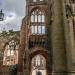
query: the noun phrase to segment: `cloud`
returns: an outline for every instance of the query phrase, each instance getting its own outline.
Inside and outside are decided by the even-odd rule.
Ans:
[[[1,6],[0,10],[2,7],[4,14],[4,21],[0,21],[0,30],[3,30],[5,27],[5,30],[10,30],[11,29],[16,30],[20,30],[22,19],[25,15],[25,9],[26,3],[25,5],[25,0],[0,0],[0,8]]]
[[[16,14],[11,12],[9,14],[7,13],[5,14],[4,19],[3,21],[0,21],[0,24],[4,24],[8,23],[12,21],[16,18]]]
[[[1,32],[3,29],[8,30],[12,30],[10,29],[16,30],[14,31],[20,30],[21,23],[22,19],[24,16],[20,16],[14,13],[10,12],[9,14],[7,13],[5,17],[4,21],[0,21],[0,28]]]
[[[23,16],[18,16],[17,14],[16,18],[12,21],[13,22],[7,23],[8,28],[6,29],[11,29],[16,30],[14,31],[20,30],[21,25]]]
[[[9,13],[6,17],[4,21],[6,23],[13,21],[16,17],[16,14],[11,12],[12,13]]]
[[[7,11],[11,11],[17,13],[18,15],[22,15],[22,17],[25,13],[25,8],[26,4],[25,6],[25,0],[18,0],[20,1],[16,0],[5,0],[6,4],[5,3],[5,8]]]

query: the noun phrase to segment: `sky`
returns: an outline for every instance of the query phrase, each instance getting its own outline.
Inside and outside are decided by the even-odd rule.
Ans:
[[[4,21],[0,21],[0,31],[7,30],[7,31],[13,29],[15,31],[21,30],[20,29],[22,21],[22,19],[23,19],[25,15],[25,13],[26,9],[25,11],[26,6],[25,8],[26,4],[25,0],[0,0],[0,9],[2,9],[4,14]]]

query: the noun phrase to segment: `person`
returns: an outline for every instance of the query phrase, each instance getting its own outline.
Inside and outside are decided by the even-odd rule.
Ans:
[[[37,74],[35,75],[41,75],[43,74],[39,71],[35,73]]]

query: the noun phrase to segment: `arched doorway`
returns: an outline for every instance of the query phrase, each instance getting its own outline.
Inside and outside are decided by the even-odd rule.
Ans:
[[[46,59],[43,55],[39,54],[38,54],[34,56],[31,61],[31,74],[29,75],[46,75]]]

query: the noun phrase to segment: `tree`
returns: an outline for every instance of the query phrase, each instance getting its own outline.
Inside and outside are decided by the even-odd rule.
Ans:
[[[9,69],[10,71],[10,75],[17,75],[17,65],[11,65]]]

